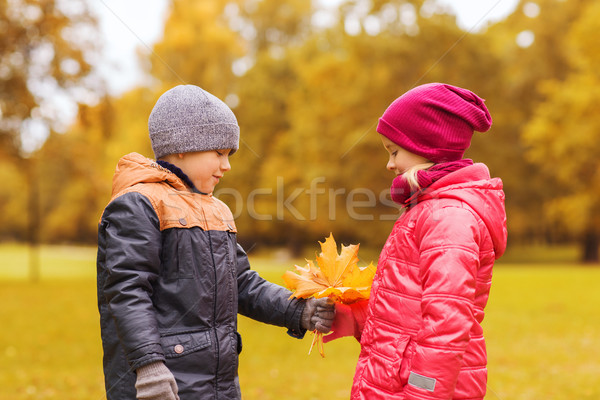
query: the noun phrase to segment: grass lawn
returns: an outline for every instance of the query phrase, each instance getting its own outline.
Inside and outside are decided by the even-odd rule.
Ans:
[[[521,264],[515,263],[497,265],[484,327],[488,345],[489,365],[488,400],[600,399],[600,319],[597,315],[600,304],[600,268],[584,267],[565,263]],[[101,352],[95,294],[95,248],[41,247],[41,280],[33,284],[27,280],[27,250],[18,245],[0,245],[0,393],[0,399],[21,400],[27,399],[96,400],[104,399],[101,365]],[[244,341],[244,350],[241,356],[240,377],[244,399],[348,399],[359,346],[352,338],[340,339],[325,346],[326,358],[322,359],[316,352],[307,356],[311,335],[300,341],[287,336],[284,329],[267,326],[240,316],[240,328]],[[260,258],[251,259],[254,267],[267,279],[281,284],[281,274],[295,263]]]

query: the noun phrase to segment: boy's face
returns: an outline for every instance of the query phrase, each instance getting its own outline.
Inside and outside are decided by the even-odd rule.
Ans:
[[[224,149],[220,150],[215,150],[198,152],[194,152],[178,154],[176,165],[187,175],[194,184],[198,190],[204,193],[212,193],[216,185],[223,176],[225,172],[229,171],[231,167],[228,159],[231,149]]]

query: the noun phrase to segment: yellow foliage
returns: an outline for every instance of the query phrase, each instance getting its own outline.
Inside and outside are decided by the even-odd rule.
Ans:
[[[369,298],[373,278],[377,268],[371,263],[366,267],[362,268],[358,267],[358,253],[359,245],[342,246],[341,254],[337,253],[337,246],[332,233],[324,242],[320,242],[322,252],[316,257],[317,267],[310,259],[305,267],[295,266],[298,273],[287,271],[282,277],[289,288],[294,291],[290,297],[303,298],[313,297],[318,298],[330,297],[335,302],[349,304],[361,300],[365,300]],[[324,352],[322,338],[323,334],[315,330],[309,354],[316,344],[322,357],[324,357]]]
[[[341,254],[337,254],[337,246],[332,234],[324,242],[320,242],[322,252],[316,258],[318,267],[308,259],[305,267],[295,266],[297,273],[288,271],[282,276],[286,284],[293,292],[292,297],[303,298],[313,297],[318,298],[328,297],[337,302],[348,304],[369,298],[373,278],[377,268],[371,263],[367,267],[358,267],[358,253],[359,245],[342,246]]]

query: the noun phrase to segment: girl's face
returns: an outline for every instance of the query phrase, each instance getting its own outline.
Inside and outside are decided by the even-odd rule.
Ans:
[[[216,185],[223,176],[225,172],[229,171],[231,167],[228,159],[231,149],[224,149],[220,150],[204,151],[199,152],[181,153],[177,154],[176,164],[190,179],[194,184],[198,190],[204,193],[212,193]]]
[[[389,159],[386,168],[391,171],[395,172],[396,175],[400,175],[404,173],[413,166],[429,162],[426,158],[409,152],[396,144],[386,137],[382,135],[380,135],[384,146],[389,154]]]

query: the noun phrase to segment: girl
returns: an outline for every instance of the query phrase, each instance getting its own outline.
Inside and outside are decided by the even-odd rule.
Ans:
[[[461,158],[469,145],[474,130],[484,132],[490,128],[492,120],[483,100],[470,91],[446,84],[434,83],[415,87],[394,101],[379,120],[377,130],[389,155],[387,168],[396,174],[391,190],[393,200],[404,207],[405,211],[396,222],[381,253],[369,301],[349,306],[338,306],[332,334],[325,337],[325,342],[344,336],[354,336],[361,341],[361,350],[352,387],[351,399],[483,399],[486,391],[487,363],[485,344],[481,324],[490,289],[493,263],[504,253],[507,237],[502,181],[497,178],[491,179],[487,166]]]

